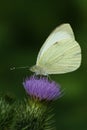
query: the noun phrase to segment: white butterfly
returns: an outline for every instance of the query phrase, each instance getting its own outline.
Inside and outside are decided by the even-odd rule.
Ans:
[[[71,24],[64,24],[60,26],[55,29],[50,35],[45,42],[41,48],[39,53],[37,57],[36,65],[35,65],[29,69],[31,70],[31,71],[36,73],[37,74],[43,75],[54,74],[58,74],[70,72],[75,70],[80,66],[81,62],[81,49],[79,45],[75,39],[72,29],[70,25]]]

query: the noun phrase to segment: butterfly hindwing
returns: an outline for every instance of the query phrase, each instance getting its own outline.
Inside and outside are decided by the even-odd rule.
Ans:
[[[57,42],[50,46],[43,54],[38,61],[38,66],[40,66],[45,69],[48,74],[54,74],[65,73],[70,72],[75,70],[80,66],[81,58],[81,50],[79,45],[74,39],[70,38],[71,39],[62,40],[59,42]]]

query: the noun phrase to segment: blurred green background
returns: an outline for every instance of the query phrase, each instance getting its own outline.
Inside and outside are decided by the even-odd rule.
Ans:
[[[54,75],[50,77],[61,85],[61,89],[65,91],[63,97],[56,101],[55,106],[55,112],[56,124],[57,130],[87,130],[87,1],[85,0],[50,0],[43,0],[45,1],[37,0],[38,1],[32,0],[25,0],[27,1],[21,0],[10,1],[2,0],[4,1],[0,3],[0,91],[5,92],[11,93],[13,95],[18,99],[22,100],[24,98],[25,94],[22,84],[23,81],[26,76],[30,76],[32,73],[27,69],[22,69],[11,71],[10,72],[10,67],[17,66],[15,67],[25,66],[29,66],[29,67],[35,64],[36,58],[39,50],[45,40],[52,30],[57,26],[63,23],[70,23],[74,31],[76,39],[79,43],[82,49],[82,63],[80,68],[74,72],[66,74]]]

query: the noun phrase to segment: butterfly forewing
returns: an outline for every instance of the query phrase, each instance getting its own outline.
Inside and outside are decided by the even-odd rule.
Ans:
[[[37,65],[38,63],[38,59],[39,61],[41,57],[47,50],[47,49],[57,42],[60,42],[62,40],[71,39],[69,38],[74,39],[74,36],[73,31],[70,25],[71,24],[63,24],[59,26],[58,26],[49,36],[46,40],[44,44],[42,46],[38,55],[37,60]]]

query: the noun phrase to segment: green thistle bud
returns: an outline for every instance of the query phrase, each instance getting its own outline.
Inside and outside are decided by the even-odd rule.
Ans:
[[[14,111],[11,105],[4,100],[6,99],[0,98],[0,130],[12,130],[12,126],[14,114]]]

